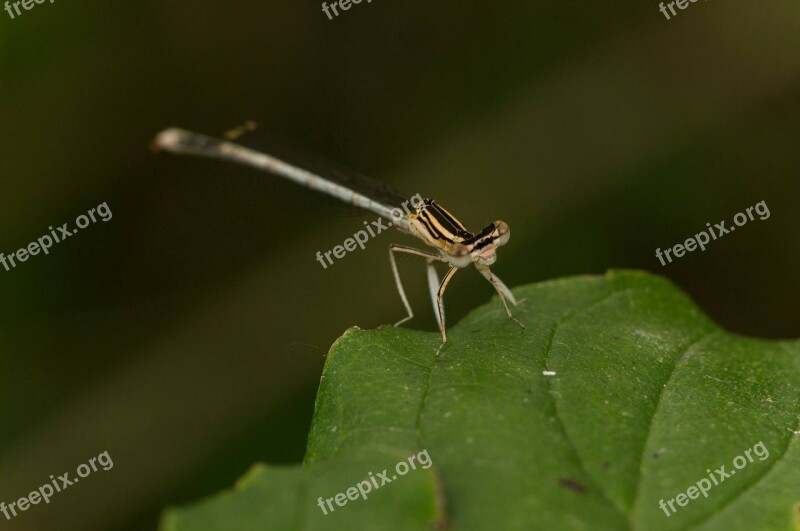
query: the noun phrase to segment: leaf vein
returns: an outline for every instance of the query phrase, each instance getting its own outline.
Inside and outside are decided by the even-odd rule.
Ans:
[[[592,477],[588,472],[575,445],[571,439],[566,429],[566,425],[562,419],[554,393],[552,380],[547,379],[548,393],[552,401],[555,414],[555,418],[564,437],[569,447],[575,456],[580,470],[600,495],[604,499],[619,512],[624,515],[625,511],[615,503]],[[545,350],[544,360],[544,365],[547,370],[547,364],[554,339],[561,326],[571,319],[597,306],[606,302],[615,296],[625,293],[632,290],[632,288],[614,292],[613,287],[611,292],[600,299],[589,304],[566,315],[554,324],[553,329],[550,335]]]

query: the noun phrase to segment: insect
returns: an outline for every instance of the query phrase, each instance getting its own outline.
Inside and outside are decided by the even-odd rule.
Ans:
[[[489,268],[496,262],[496,250],[510,240],[510,229],[506,223],[499,220],[492,223],[478,233],[469,232],[453,215],[431,199],[424,199],[412,212],[399,216],[399,209],[393,207],[385,200],[374,199],[357,189],[364,188],[365,179],[339,174],[332,178],[326,178],[272,156],[235,143],[224,141],[178,128],[170,128],[159,133],[153,143],[153,149],[166,151],[174,154],[202,156],[227,160],[266,171],[288,179],[308,188],[330,195],[355,206],[373,212],[391,221],[394,227],[423,241],[432,251],[394,244],[389,247],[390,264],[399,295],[408,314],[393,326],[398,326],[412,319],[414,315],[403,287],[396,261],[396,254],[409,254],[426,259],[428,284],[437,322],[442,338],[439,352],[447,341],[443,296],[448,285],[457,271],[472,265],[495,289],[509,318],[524,329],[524,324],[514,317],[508,303],[516,307],[519,303],[509,289]],[[441,281],[434,266],[436,262],[446,263],[449,267]],[[370,183],[377,196],[387,196],[384,186],[379,183]]]

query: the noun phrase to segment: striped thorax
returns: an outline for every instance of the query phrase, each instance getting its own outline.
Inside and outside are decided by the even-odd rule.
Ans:
[[[499,220],[492,223],[477,234],[471,233],[449,212],[431,199],[425,199],[415,213],[408,215],[412,233],[429,245],[440,250],[442,256],[450,265],[460,268],[466,267],[473,263],[490,266],[496,261],[496,249],[506,244],[510,237],[510,229],[506,223]]]

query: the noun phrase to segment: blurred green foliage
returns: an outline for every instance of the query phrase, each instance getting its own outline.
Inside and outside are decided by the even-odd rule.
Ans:
[[[439,335],[389,328],[376,331],[350,330],[333,345],[324,369],[304,464],[290,468],[260,467],[238,483],[235,491],[165,514],[162,531],[218,531],[230,529],[384,530],[589,529],[676,529],[784,531],[791,527],[800,481],[800,444],[796,411],[800,408],[800,341],[764,341],[727,334],[710,322],[685,295],[664,279],[640,272],[612,271],[604,277],[584,276],[560,279],[518,288],[515,294],[523,302],[514,312],[527,327],[522,335],[504,313],[497,298],[479,308],[450,331],[447,347],[438,355]],[[675,496],[704,479],[702,498],[696,485],[689,501]],[[361,485],[362,500],[354,489],[349,499],[336,494]],[[413,455],[423,466],[399,465]],[[720,470],[711,482],[706,469]]]
[[[752,3],[707,2],[668,23],[650,3],[522,2],[461,2],[456,6],[379,2],[329,22],[316,2],[123,2],[111,4],[74,0],[35,9],[14,20],[0,17],[0,155],[0,251],[7,254],[105,200],[115,217],[10,272],[0,270],[0,469],[0,500],[11,500],[106,449],[115,459],[115,469],[8,523],[9,529],[138,529],[155,527],[160,508],[223,489],[255,462],[299,461],[325,351],[351,325],[371,328],[403,316],[386,259],[387,236],[325,271],[313,257],[354,232],[362,221],[323,207],[288,213],[284,205],[304,202],[306,192],[238,167],[152,155],[147,146],[156,132],[174,124],[217,135],[251,118],[263,130],[411,193],[430,194],[473,228],[499,218],[509,222],[513,236],[494,269],[510,286],[575,273],[600,273],[611,267],[641,267],[669,276],[714,319],[731,331],[765,337],[798,337],[798,224],[800,9],[795,1],[781,0],[753,8]],[[763,199],[773,215],[663,268],[653,254]],[[463,275],[448,289],[448,319],[454,323],[493,293],[477,275]],[[421,263],[401,263],[417,318],[410,327],[434,331]]]

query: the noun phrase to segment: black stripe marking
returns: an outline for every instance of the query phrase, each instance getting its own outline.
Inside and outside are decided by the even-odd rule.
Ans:
[[[470,245],[474,245],[478,248],[483,248],[486,244],[494,241],[494,238],[490,236],[496,229],[495,224],[491,224],[479,233],[464,241],[463,244],[468,246]]]
[[[468,232],[466,228],[448,212],[442,207],[437,204],[431,199],[430,206],[434,214],[439,220],[442,225],[449,224],[451,228],[451,232],[454,234],[460,234],[458,233]]]
[[[443,240],[449,243],[453,243],[453,240],[443,233],[437,229],[434,222],[438,220],[431,219],[428,212],[423,212],[419,218],[425,226],[429,234],[438,240]]]

